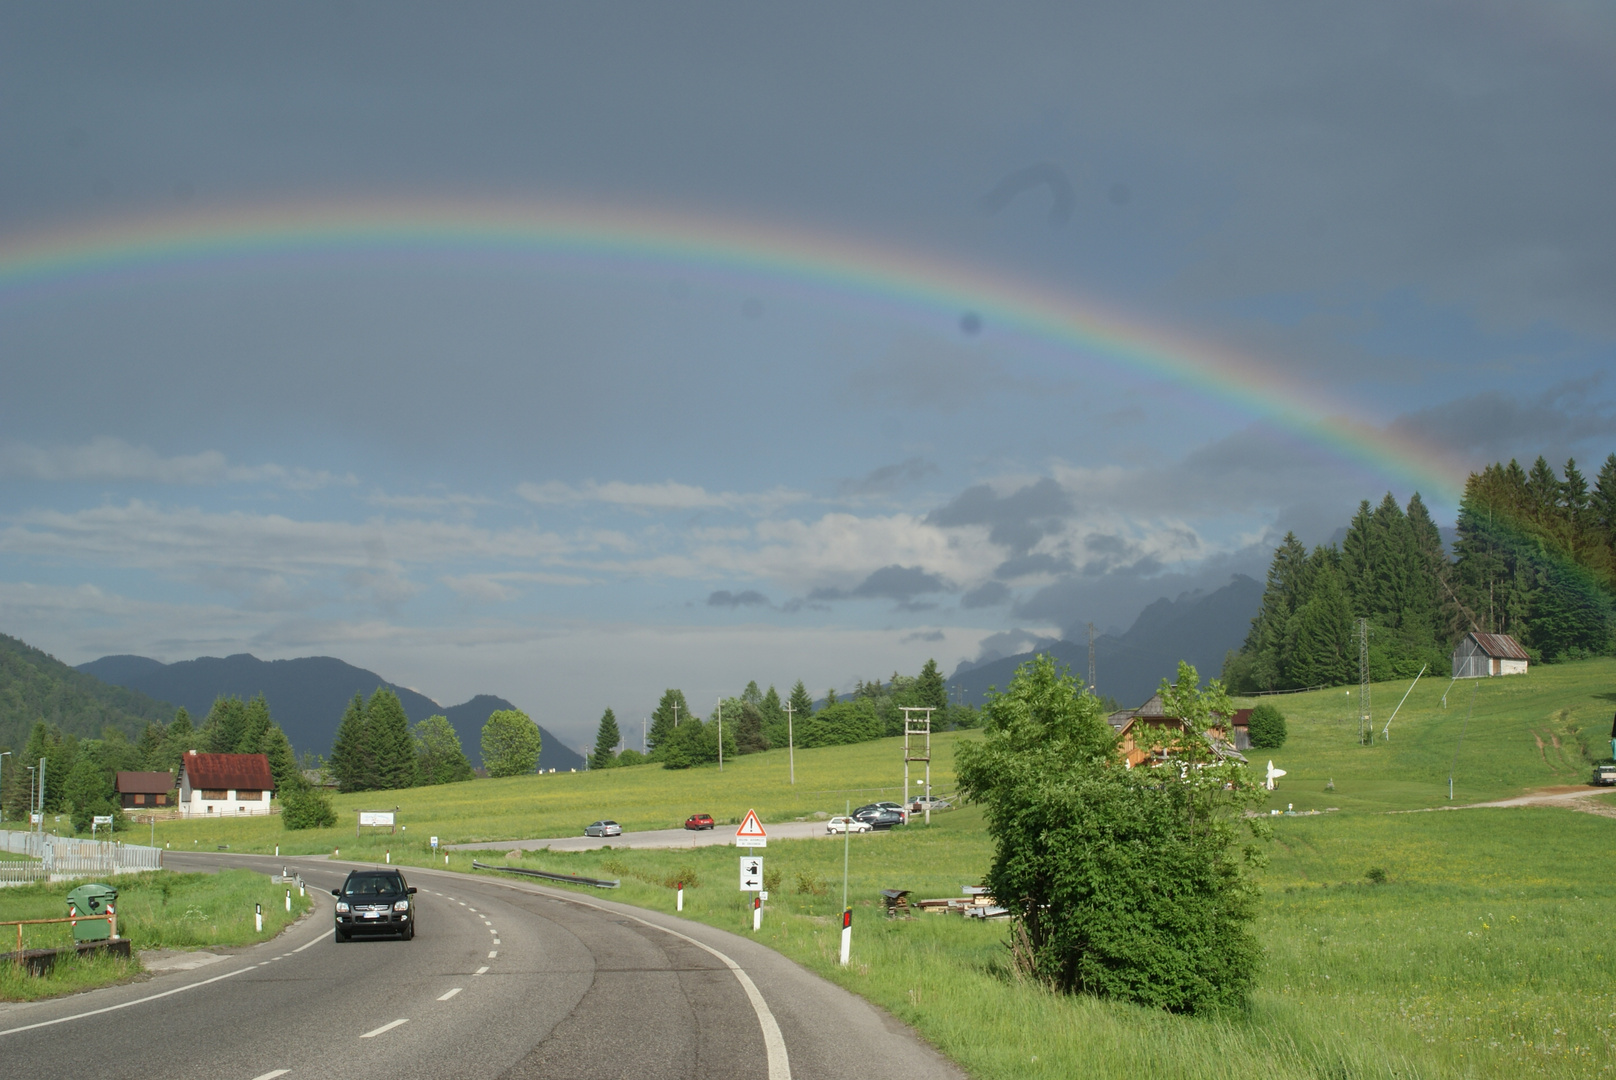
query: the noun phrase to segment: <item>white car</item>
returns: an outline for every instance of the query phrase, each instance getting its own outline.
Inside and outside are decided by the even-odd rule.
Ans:
[[[852,817],[836,816],[828,820],[826,826],[827,832],[832,834],[852,832],[859,833],[872,831],[872,826],[868,823]]]
[[[623,833],[620,826],[617,822],[610,820],[600,820],[585,826],[584,835],[588,837],[608,837],[619,836]]]

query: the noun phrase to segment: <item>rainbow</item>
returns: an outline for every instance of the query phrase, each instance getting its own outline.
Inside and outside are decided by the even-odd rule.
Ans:
[[[557,201],[494,202],[364,201],[315,205],[274,205],[151,216],[0,239],[0,301],[55,287],[84,288],[143,274],[316,259],[333,254],[502,257],[660,267],[678,272],[757,275],[859,302],[894,303],[932,320],[939,313],[950,323],[971,311],[998,330],[1012,330],[1095,362],[1183,387],[1243,414],[1264,419],[1315,445],[1449,504],[1456,503],[1468,471],[1433,448],[1344,413],[1340,402],[1252,359],[1154,328],[1040,283],[930,255],[823,232],[646,208]]]

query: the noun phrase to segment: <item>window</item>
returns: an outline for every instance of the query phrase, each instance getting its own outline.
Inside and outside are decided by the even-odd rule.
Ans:
[[[209,790],[203,790],[199,793],[204,800],[212,800],[223,801],[228,798],[228,790],[211,789]]]
[[[237,790],[236,797],[238,800],[249,801],[260,801],[262,797],[262,792],[257,790]]]
[[[155,804],[161,806],[166,804],[166,794],[157,794],[155,797]]]
[[[136,793],[133,797],[134,804],[138,806],[144,805],[146,800],[145,794],[141,793]]]

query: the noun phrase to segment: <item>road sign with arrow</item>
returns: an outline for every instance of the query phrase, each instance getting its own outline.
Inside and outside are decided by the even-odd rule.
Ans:
[[[740,891],[762,892],[763,857],[748,855],[740,858]]]

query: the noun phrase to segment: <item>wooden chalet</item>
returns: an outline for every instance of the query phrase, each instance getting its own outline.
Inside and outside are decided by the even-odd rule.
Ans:
[[[1186,721],[1166,712],[1161,696],[1158,692],[1137,709],[1123,710],[1110,714],[1108,721],[1119,736],[1119,751],[1129,768],[1145,765],[1161,765],[1172,758],[1168,747],[1180,741],[1190,728]],[[1207,732],[1214,755],[1219,758],[1246,761],[1229,735],[1230,728],[1239,731],[1238,722],[1249,717],[1250,710],[1243,710],[1245,717],[1237,717],[1234,723],[1213,725]]]

